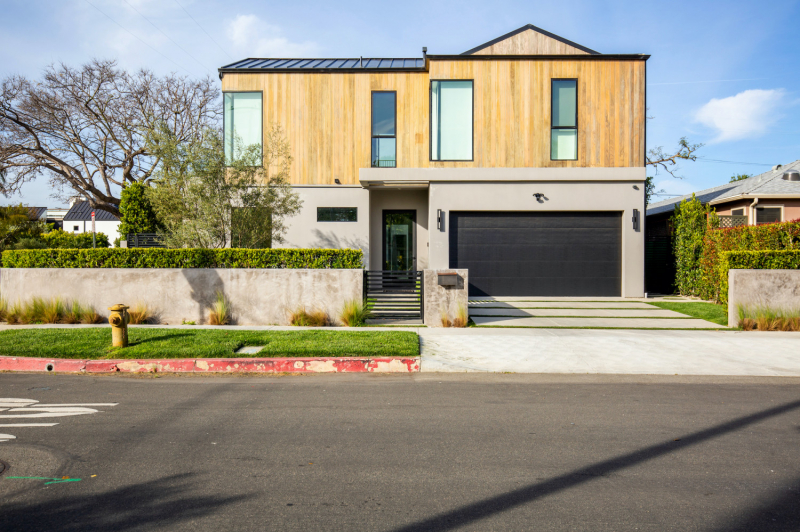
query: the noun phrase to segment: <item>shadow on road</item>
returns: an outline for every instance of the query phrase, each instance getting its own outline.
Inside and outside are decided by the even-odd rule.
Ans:
[[[672,440],[653,445],[636,451],[578,469],[550,480],[529,485],[510,492],[476,502],[451,511],[398,528],[396,532],[442,531],[456,529],[539,499],[588,482],[596,478],[649,461],[742,429],[748,426],[792,411],[800,408],[800,401],[793,401],[780,406],[768,409]],[[752,515],[730,525],[726,530],[754,530],[759,528],[747,528],[743,523],[763,521],[765,515],[772,511],[783,511],[782,524],[788,526],[787,519],[794,521],[795,528],[777,528],[777,521],[771,521],[773,529],[797,530],[797,524],[800,519],[800,503],[797,491],[793,491],[762,509],[756,509]]]
[[[76,494],[32,502],[5,503],[0,513],[0,530],[17,531],[38,530],[81,531],[124,531],[134,529],[160,528],[168,529],[184,521],[201,518],[214,513],[222,507],[250,499],[252,495],[226,496],[195,496],[189,495],[195,485],[192,481],[193,474],[182,474],[111,490],[97,494]]]

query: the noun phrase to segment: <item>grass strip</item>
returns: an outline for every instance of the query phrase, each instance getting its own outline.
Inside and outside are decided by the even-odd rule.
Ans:
[[[111,329],[104,328],[82,328],[24,329],[0,331],[0,355],[5,356],[75,359],[136,359],[298,357],[334,357],[419,356],[419,343],[417,334],[409,331],[330,331],[323,330],[275,331],[198,330],[129,327],[129,348],[111,348]],[[243,346],[265,346],[258,354],[238,354],[234,352]]]
[[[670,310],[715,323],[721,325],[728,326],[728,312],[725,306],[712,303],[700,302],[672,302],[661,301],[648,303],[666,310]]]

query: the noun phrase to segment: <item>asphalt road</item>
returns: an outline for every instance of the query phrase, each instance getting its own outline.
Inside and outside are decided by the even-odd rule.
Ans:
[[[151,530],[386,530],[713,530],[800,530],[800,378],[749,378],[419,374],[411,376],[347,375],[288,377],[112,377],[0,374],[0,434],[16,437],[0,443],[0,459],[9,465],[0,476],[0,530],[106,531]],[[8,398],[79,406],[14,409]],[[21,422],[58,425],[20,427]],[[86,403],[119,403],[114,406],[91,406]]]

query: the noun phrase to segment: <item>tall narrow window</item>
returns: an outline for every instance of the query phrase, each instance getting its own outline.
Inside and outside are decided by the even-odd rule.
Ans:
[[[431,81],[431,100],[430,104],[431,120],[430,132],[431,140],[431,153],[430,157],[432,161],[469,161],[473,159],[473,80],[460,80],[458,81]]]
[[[262,92],[225,92],[224,97],[224,137],[226,161],[231,162],[235,157],[240,157],[249,146],[256,145],[261,152],[263,139],[262,124]]]
[[[374,91],[372,95],[372,167],[396,167],[396,92],[384,91]]]
[[[551,160],[577,160],[577,141],[578,137],[577,122],[577,79],[553,79],[552,84],[551,141]]]

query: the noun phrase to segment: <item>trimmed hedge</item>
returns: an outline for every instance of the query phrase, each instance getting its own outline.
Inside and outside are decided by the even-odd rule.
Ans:
[[[723,253],[734,251],[759,251],[796,250],[800,249],[800,220],[756,226],[746,226],[733,228],[715,229],[707,231],[704,238],[702,254],[699,261],[699,276],[698,289],[695,294],[704,299],[724,302],[727,298],[727,272],[725,276],[725,292],[723,297],[723,287],[720,277],[721,258]]]
[[[251,268],[312,269],[362,269],[363,254],[362,250],[344,249],[170,249],[149,248],[115,249],[55,249],[4,251],[2,255],[2,266],[6,268]]]
[[[728,304],[728,273],[730,269],[800,269],[800,250],[766,250],[764,251],[734,251],[722,252],[717,271],[717,275],[719,286],[719,301],[724,304]]]

